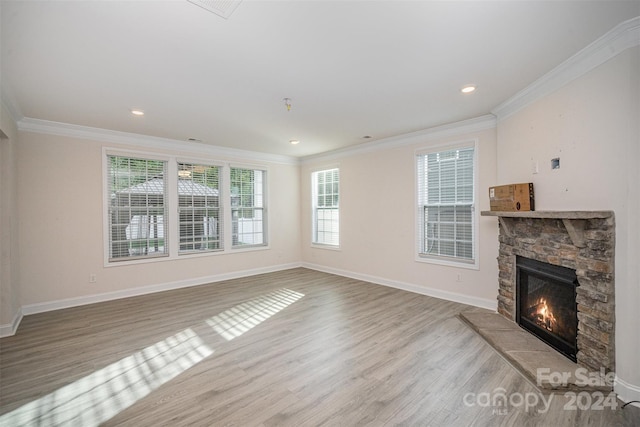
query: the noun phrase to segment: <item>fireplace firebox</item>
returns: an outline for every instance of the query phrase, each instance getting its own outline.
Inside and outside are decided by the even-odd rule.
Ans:
[[[578,282],[575,270],[523,257],[516,256],[516,321],[521,327],[537,336],[576,363],[577,345],[577,333],[578,321],[577,314],[576,289]]]

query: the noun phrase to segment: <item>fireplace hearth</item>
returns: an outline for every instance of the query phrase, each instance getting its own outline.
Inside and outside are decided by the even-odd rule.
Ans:
[[[541,339],[574,362],[577,362],[577,332],[578,322],[576,297],[577,277],[574,269],[554,265],[519,256],[516,259],[516,322],[523,328]]]

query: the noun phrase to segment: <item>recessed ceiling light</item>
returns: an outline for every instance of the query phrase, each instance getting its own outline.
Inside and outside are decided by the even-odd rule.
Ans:
[[[300,143],[300,140],[293,139],[289,141],[292,145],[296,145]]]
[[[476,90],[476,86],[474,85],[467,85],[461,88],[461,90],[462,93],[470,93],[475,91]]]
[[[142,116],[144,115],[144,111],[137,109],[132,109],[131,112],[134,115],[138,116]]]

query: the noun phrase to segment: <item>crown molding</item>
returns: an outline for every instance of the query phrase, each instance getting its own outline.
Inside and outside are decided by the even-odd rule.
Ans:
[[[496,126],[496,118],[491,114],[447,124],[409,133],[360,144],[319,154],[302,157],[300,162],[303,164],[320,161],[330,161],[349,156],[368,153],[436,140],[495,128]]]
[[[491,112],[496,116],[498,121],[502,120],[540,99],[546,96],[608,61],[627,49],[640,45],[640,15],[618,25],[598,39],[571,57],[495,108]]]
[[[434,127],[428,129],[400,135],[341,149],[300,158],[203,144],[117,131],[24,117],[16,121],[18,130],[28,132],[70,137],[114,144],[122,144],[145,148],[173,150],[183,153],[212,155],[280,164],[296,165],[318,160],[336,159],[342,157],[387,149],[489,129],[496,127],[496,118],[490,114],[475,118]]]
[[[300,161],[296,157],[251,151],[205,144],[144,135],[83,126],[24,117],[16,122],[19,131],[38,133],[84,139],[112,144],[122,144],[149,149],[165,149],[182,153],[210,155],[243,160],[247,160],[290,165],[298,165]]]

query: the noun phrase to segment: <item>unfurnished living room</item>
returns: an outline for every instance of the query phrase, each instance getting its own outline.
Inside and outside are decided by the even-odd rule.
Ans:
[[[0,426],[639,426],[640,421],[640,1],[311,1],[269,0],[29,1],[0,0]]]

